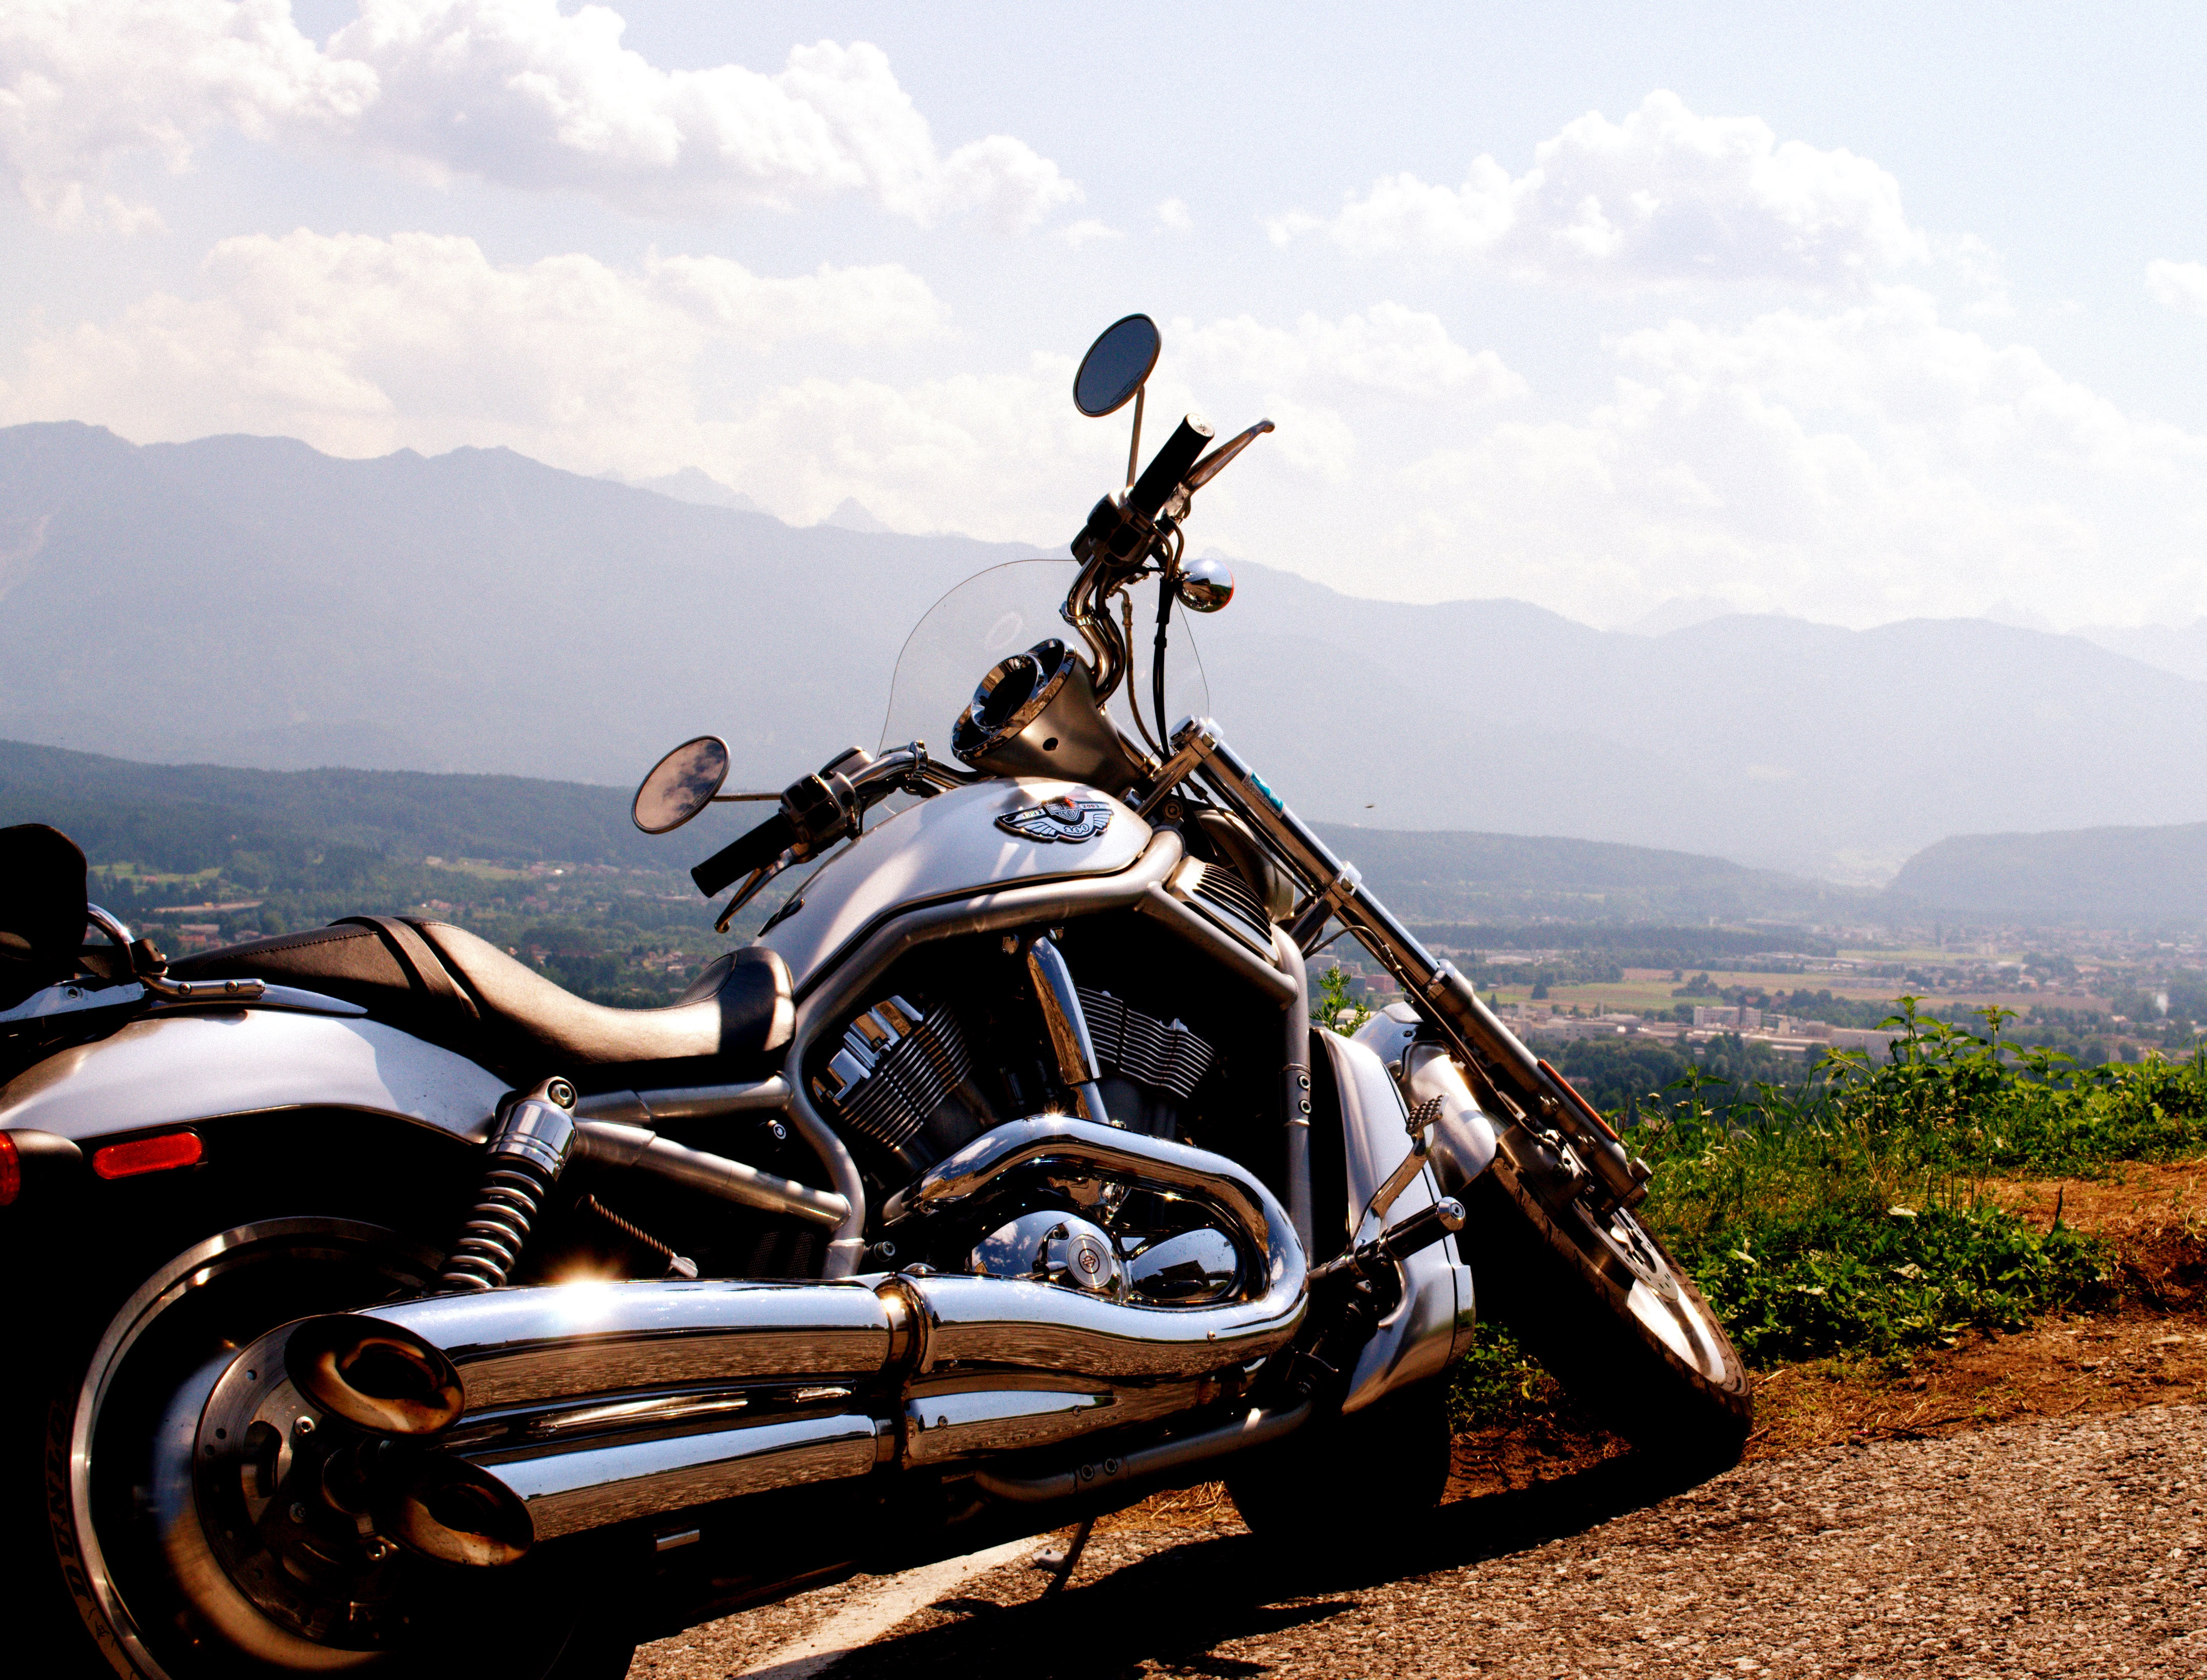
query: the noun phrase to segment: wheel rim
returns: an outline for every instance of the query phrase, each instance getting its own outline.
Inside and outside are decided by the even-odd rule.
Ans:
[[[67,1514],[55,1510],[56,1541],[66,1563],[75,1563],[96,1638],[111,1639],[149,1680],[168,1680],[173,1672],[131,1602],[170,1595],[200,1631],[179,1635],[188,1644],[218,1640],[235,1659],[278,1671],[330,1673],[380,1661],[378,1650],[338,1649],[300,1637],[260,1614],[199,1534],[191,1479],[200,1409],[240,1345],[306,1310],[327,1310],[419,1290],[434,1279],[436,1259],[380,1227],[331,1219],[288,1219],[236,1227],[194,1246],[150,1277],[112,1318],[88,1363],[70,1420]],[[128,1474],[146,1473],[143,1486],[114,1486],[117,1458]],[[234,1671],[219,1653],[203,1651],[190,1665]],[[320,1284],[329,1291],[309,1306]]]

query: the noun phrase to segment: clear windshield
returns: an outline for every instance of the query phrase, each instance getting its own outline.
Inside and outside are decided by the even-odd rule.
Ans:
[[[950,731],[984,674],[1005,657],[1053,637],[1080,644],[1059,613],[1079,569],[1071,559],[1033,559],[1007,563],[977,574],[943,595],[913,629],[897,662],[881,744],[885,748],[916,740],[929,742],[936,756],[948,757]],[[1175,609],[1170,626],[1166,685],[1167,728],[1191,715],[1207,715],[1211,709],[1207,687],[1187,613]],[[1138,586],[1130,674],[1107,708],[1114,721],[1133,738],[1142,738],[1128,708],[1129,690],[1139,689],[1143,717],[1155,733],[1156,720],[1149,718],[1155,585]],[[1115,616],[1122,601],[1113,601]]]

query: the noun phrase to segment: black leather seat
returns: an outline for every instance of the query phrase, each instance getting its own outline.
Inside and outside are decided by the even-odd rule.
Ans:
[[[617,1009],[581,999],[471,932],[445,924],[374,916],[206,952],[174,963],[169,972],[175,979],[253,978],[357,1001],[376,1018],[459,1052],[519,1085],[556,1073],[586,1089],[727,1082],[760,1077],[777,1067],[793,1025],[790,973],[781,957],[763,946],[738,949],[715,961],[673,1006],[653,1009]]]

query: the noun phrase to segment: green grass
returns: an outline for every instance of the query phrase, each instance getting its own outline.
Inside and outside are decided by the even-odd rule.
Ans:
[[[2001,1037],[2011,1011],[1984,1009],[1982,1032],[1928,1018],[1906,997],[1893,1023],[1905,1030],[1889,1059],[1875,1063],[1860,1052],[1831,1052],[1801,1086],[1734,1089],[1700,1067],[1636,1104],[1644,1121],[1628,1139],[1654,1170],[1643,1215],[1709,1299],[1745,1360],[1755,1366],[1828,1356],[1866,1358],[1893,1369],[1971,1332],[2019,1329],[2054,1309],[2103,1300],[2113,1288],[2112,1255],[2100,1238],[2058,1223],[2043,1230],[1995,1205],[1985,1191],[1993,1178],[2097,1175],[2119,1161],[2167,1162],[2207,1155],[2207,1051],[2183,1060],[2079,1067],[2058,1052],[2013,1049]],[[1504,1329],[1482,1325],[1479,1343],[1452,1372],[1451,1414],[1460,1428],[1508,1421],[1550,1404],[1554,1392]]]
[[[1906,998],[1893,1022],[1906,1031],[1887,1061],[1875,1063],[1860,1052],[1832,1052],[1799,1090],[1759,1085],[1751,1095],[1714,1091],[1698,1068],[1642,1106],[1656,1117],[1633,1137],[1655,1172],[1643,1216],[1696,1279],[1751,1363],[1853,1353],[1897,1363],[1972,1330],[2018,1329],[2051,1308],[2089,1301],[2106,1291],[2109,1257],[2099,1239],[2060,1225],[2040,1231],[1986,1198],[1989,1178],[2096,1175],[2117,1161],[2168,1161],[2207,1153],[2207,1056],[2082,1067],[2055,1051],[2015,1051],[2000,1037],[2010,1012],[1984,1009],[1983,1032],[1922,1016]]]

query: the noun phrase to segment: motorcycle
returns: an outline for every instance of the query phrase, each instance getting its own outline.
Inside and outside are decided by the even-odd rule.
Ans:
[[[1643,1451],[1698,1467],[1736,1457],[1751,1414],[1746,1373],[1706,1303],[1636,1216],[1648,1173],[1604,1119],[1391,914],[1211,721],[1184,625],[1231,602],[1231,573],[1183,553],[1192,502],[1271,422],[1223,442],[1189,416],[1139,471],[1142,404],[1160,338],[1139,314],[1108,328],[1080,365],[1074,401],[1093,418],[1134,407],[1126,485],[1098,502],[1065,559],[1001,566],[944,598],[900,658],[888,726],[953,717],[946,759],[916,738],[852,749],[775,794],[728,792],[726,744],[705,735],[670,752],[638,788],[633,820],[666,834],[721,800],[771,800],[773,813],[692,872],[726,927],[771,881],[803,869],[755,940],[722,955],[668,1008],[603,1008],[458,926],[374,915],[170,961],[86,896],[83,854],[51,828],[0,834],[0,1215],[14,1340],[3,1509],[15,1628],[129,1677],[363,1672],[437,1659],[498,1677],[619,1674],[637,1642],[852,1573],[901,1568],[1079,1523],[1168,1487],[1222,1478],[1251,1528],[1299,1545],[1403,1528],[1440,1496],[1449,1462],[1445,1376],[1483,1312],[1510,1324],[1577,1400]],[[1314,1016],[1308,960],[1332,931],[1361,942],[1403,995],[1352,1034]],[[1155,588],[1148,704],[1132,682],[1137,587]]]

